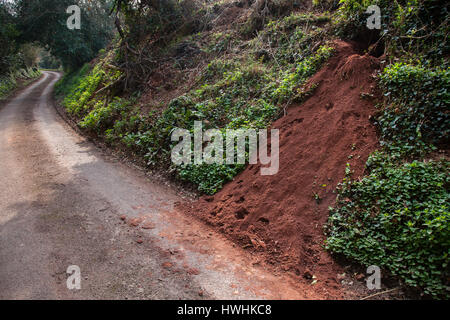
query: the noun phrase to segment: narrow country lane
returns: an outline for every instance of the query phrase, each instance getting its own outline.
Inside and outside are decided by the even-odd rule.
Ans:
[[[51,102],[51,92],[60,75],[54,72],[44,72],[43,77],[5,105],[0,107],[0,298],[5,299],[258,299],[262,298],[287,299],[317,298],[300,289],[289,279],[263,269],[247,254],[191,217],[174,210],[174,204],[181,199],[172,188],[152,180],[143,173],[120,163],[103,154],[90,143],[75,133],[57,114]],[[79,266],[81,273],[81,290],[68,290],[66,269],[71,265]],[[126,214],[126,223],[119,218]]]

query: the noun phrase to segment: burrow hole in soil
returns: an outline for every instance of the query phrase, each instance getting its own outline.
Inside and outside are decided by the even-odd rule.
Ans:
[[[369,29],[362,32],[355,36],[352,40],[356,42],[356,48],[359,54],[364,54],[367,52],[372,56],[376,58],[380,57],[384,54],[385,50],[385,45],[383,40],[380,40],[381,36],[380,34],[380,30],[369,30]]]

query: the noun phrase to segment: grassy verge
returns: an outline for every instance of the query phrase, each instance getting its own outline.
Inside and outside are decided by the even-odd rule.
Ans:
[[[0,100],[6,99],[15,89],[17,89],[19,83],[21,83],[25,86],[32,81],[41,75],[40,70],[36,70],[31,68],[27,69],[21,69],[14,72],[11,72],[8,76],[0,77]]]

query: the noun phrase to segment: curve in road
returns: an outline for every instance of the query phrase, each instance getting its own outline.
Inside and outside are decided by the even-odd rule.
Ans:
[[[44,72],[41,79],[27,88],[0,109],[0,299],[199,299],[203,298],[224,299],[283,299],[320,298],[284,275],[276,275],[260,266],[245,252],[194,219],[174,210],[174,203],[182,200],[173,188],[151,180],[144,174],[105,155],[82,137],[77,134],[59,117],[51,103],[51,92],[60,75],[54,72]],[[66,269],[71,265],[79,266],[81,273],[81,290],[68,290]],[[119,218],[126,214],[125,222]]]

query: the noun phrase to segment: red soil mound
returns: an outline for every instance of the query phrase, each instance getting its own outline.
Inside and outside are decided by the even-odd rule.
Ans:
[[[350,163],[355,177],[362,175],[368,155],[377,147],[376,130],[369,120],[375,109],[373,103],[366,98],[374,93],[375,83],[372,75],[379,66],[377,59],[367,55],[358,55],[349,43],[335,42],[336,54],[323,69],[312,78],[308,84],[318,84],[313,95],[303,104],[289,108],[287,115],[274,123],[272,127],[280,129],[280,168],[278,174],[271,176],[260,176],[260,165],[251,165],[213,197],[203,197],[190,208],[191,213],[217,228],[245,248],[262,254],[265,261],[287,271],[292,271],[306,279],[314,275],[323,283],[337,283],[335,278],[340,269],[323,248],[324,239],[323,226],[328,216],[328,206],[333,205],[336,195],[333,191],[344,176],[346,164]]]

